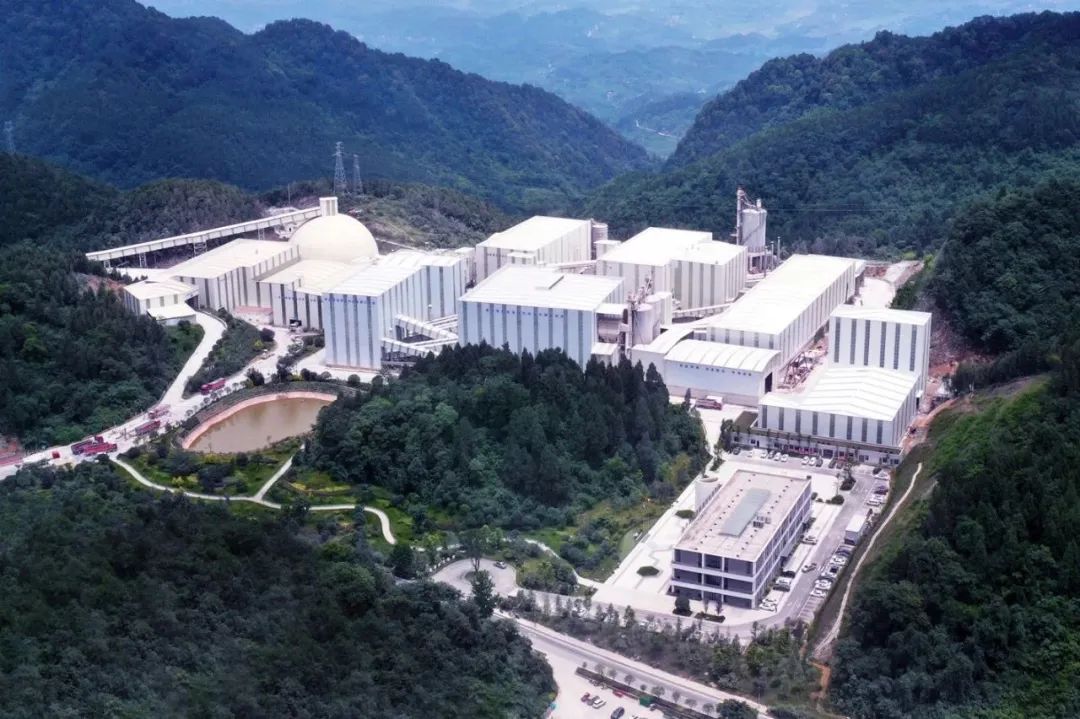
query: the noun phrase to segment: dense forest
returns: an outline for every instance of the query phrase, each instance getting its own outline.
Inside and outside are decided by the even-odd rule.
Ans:
[[[616,233],[625,234],[650,224],[699,227],[725,233],[734,225],[734,193],[740,184],[754,195],[762,194],[769,211],[769,235],[782,237],[783,246],[829,253],[886,256],[938,246],[944,238],[956,207],[997,187],[1035,184],[1049,172],[1073,170],[1080,164],[1080,44],[1080,13],[981,20],[958,29],[941,40],[963,46],[999,27],[1007,47],[954,74],[940,74],[884,94],[867,93],[862,103],[829,105],[764,128],[692,164],[657,175],[628,174],[596,191],[584,212],[607,219]],[[887,48],[904,45],[892,36],[883,36],[862,48],[884,62]],[[896,73],[907,66],[908,51],[896,53]],[[1009,28],[1027,28],[1026,32],[1004,32]],[[797,72],[787,82],[799,84]]]
[[[82,250],[143,239],[147,234],[165,234],[174,222],[184,228],[226,223],[257,207],[257,202],[220,183],[201,181],[164,181],[130,193],[121,193],[34,159],[0,153],[0,221],[7,230],[0,242],[0,417],[0,435],[17,436],[30,449],[70,441],[115,424],[156,403],[200,338],[199,328],[165,329],[152,320],[126,311],[114,290],[118,287],[99,266],[85,260]]]
[[[648,165],[646,153],[585,112],[538,88],[498,83],[454,70],[442,62],[413,59],[370,49],[350,35],[310,21],[276,22],[249,36],[214,18],[172,19],[133,0],[7,0],[0,24],[6,42],[0,47],[0,113],[14,120],[17,148],[122,187],[175,176],[211,178],[263,191],[296,180],[329,176],[334,142],[342,141],[348,154],[358,154],[364,176],[448,185],[513,207],[551,209],[622,172]]]
[[[972,415],[956,414],[937,424],[933,458],[925,469],[937,482],[915,530],[890,547],[856,594],[845,637],[839,642],[832,680],[832,697],[842,711],[858,718],[893,719],[915,717],[1001,719],[1053,719],[1080,716],[1080,539],[1080,360],[1080,344],[1073,344],[1063,355],[1063,365],[1050,386],[1035,389],[1012,399],[1000,399]]]
[[[494,719],[539,717],[554,687],[550,669],[506,621],[490,621],[474,603],[457,600],[454,590],[426,582],[398,584],[381,568],[361,536],[348,536],[320,545],[294,516],[259,520],[235,516],[230,510],[134,489],[107,464],[94,462],[67,471],[28,469],[0,485],[0,662],[0,714],[11,719],[86,716],[293,717],[397,719]]]
[[[954,327],[979,349],[997,353],[1016,350],[1032,344],[1055,345],[1080,313],[1080,173],[1070,177],[1050,179],[1034,187],[1005,191],[970,205],[956,216],[951,233],[937,260],[928,288],[934,303],[948,315]]]
[[[439,356],[422,360],[396,380],[355,398],[342,398],[321,412],[312,438],[300,461],[353,483],[383,487],[403,498],[413,497],[451,517],[457,527],[492,525],[514,528],[571,525],[575,514],[603,498],[645,494],[668,498],[699,471],[706,455],[701,425],[684,407],[670,404],[666,387],[651,367],[647,374],[626,362],[614,368],[591,362],[584,372],[560,351],[518,356],[482,344],[444,350]]]

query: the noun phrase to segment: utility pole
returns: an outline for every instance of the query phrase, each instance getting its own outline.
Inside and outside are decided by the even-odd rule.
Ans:
[[[335,158],[334,171],[333,190],[335,195],[339,197],[344,196],[347,192],[346,178],[343,160],[343,142],[337,142],[335,147],[334,160]]]
[[[14,123],[9,120],[4,123],[5,146],[6,152],[12,155],[16,155],[16,149],[14,139]]]
[[[363,194],[363,186],[360,173],[360,167],[358,155],[354,153],[353,158],[353,194],[356,196]]]

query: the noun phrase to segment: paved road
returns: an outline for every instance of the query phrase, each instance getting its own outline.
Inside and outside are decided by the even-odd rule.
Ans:
[[[875,529],[859,559],[851,571],[851,576],[841,600],[840,608],[829,629],[822,638],[814,652],[815,657],[821,659],[827,657],[831,652],[831,646],[838,636],[849,598],[855,584],[855,580],[872,547],[884,529],[894,517],[907,500],[914,488],[923,465],[919,463],[905,492],[893,505],[889,513],[885,518]]]
[[[667,687],[665,698],[671,698],[676,689],[683,697],[696,699],[699,708],[707,703],[715,704],[726,699],[745,701],[760,712],[764,712],[765,708],[742,697],[717,690],[694,681],[665,672],[638,661],[573,638],[524,619],[499,613],[515,622],[524,635],[530,638],[535,648],[545,654],[561,680],[558,704],[563,707],[577,700],[576,688],[565,688],[561,685],[570,683],[561,678],[584,664],[593,671],[598,663],[616,671],[620,682],[629,674],[634,678],[634,685],[647,684],[650,689],[658,685]],[[468,596],[472,590],[467,575],[472,572],[472,561],[459,560],[444,567],[433,575],[433,580],[448,584]],[[516,573],[513,567],[498,568],[492,560],[481,559],[480,568],[490,573],[496,592],[504,596],[511,596],[521,589],[516,582]],[[561,718],[565,713],[556,712]]]

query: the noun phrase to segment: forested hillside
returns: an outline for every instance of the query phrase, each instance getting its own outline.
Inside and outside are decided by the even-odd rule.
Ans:
[[[576,514],[604,498],[645,496],[669,498],[702,468],[706,453],[700,423],[683,408],[670,404],[664,383],[651,367],[648,374],[626,362],[615,368],[592,363],[584,371],[559,351],[519,356],[489,347],[472,345],[446,350],[404,372],[399,380],[353,399],[341,399],[320,413],[313,437],[300,461],[351,483],[378,486],[404,497],[413,496],[452,518],[455,527],[489,525],[524,529],[572,524]]]
[[[963,203],[998,187],[1034,184],[1051,171],[1080,167],[1080,43],[1080,14],[980,20],[979,25],[1039,25],[1043,30],[1022,34],[1009,48],[966,70],[929,79],[848,108],[825,106],[791,121],[763,129],[698,162],[657,175],[635,174],[625,176],[596,191],[584,211],[609,220],[616,232],[631,232],[651,223],[690,226],[727,232],[733,224],[733,198],[738,185],[764,197],[769,213],[770,236],[781,236],[784,246],[839,254],[890,255],[936,246],[944,240],[954,211]]]
[[[109,466],[94,462],[69,471],[27,470],[0,484],[0,686],[0,715],[14,719],[69,716],[158,717],[258,717],[408,719],[497,719],[540,716],[554,687],[550,669],[508,623],[491,621],[471,602],[460,602],[452,589],[426,582],[397,585],[368,551],[362,536],[348,536],[320,546],[300,534],[295,518],[244,519],[226,509],[132,487]]]
[[[832,676],[832,697],[842,712],[858,719],[1057,719],[1080,715],[1080,515],[1080,344],[1073,344],[1063,355],[1063,366],[1050,386],[986,404],[971,417],[962,413],[940,419],[931,435],[936,446],[923,472],[935,478],[935,487],[914,530],[891,545],[856,593],[848,626],[839,646]]]
[[[954,327],[979,349],[994,352],[1016,350],[1030,343],[1057,344],[1080,314],[1080,173],[1069,177],[1049,180],[1036,186],[1006,191],[972,205],[956,216],[951,233],[936,262],[928,288],[936,305],[947,313]]]
[[[1060,16],[1045,13],[1002,19],[982,18],[924,37],[910,37],[882,31],[872,41],[841,47],[820,58],[808,53],[770,60],[730,90],[716,97],[703,108],[668,163],[668,168],[680,167],[708,157],[761,130],[790,122],[818,110],[843,110],[858,107],[900,91],[975,69],[1027,47],[1043,46],[1048,49],[1076,42],[1077,22],[1062,22]]]
[[[214,18],[175,20],[130,0],[3,0],[0,29],[6,40],[0,47],[0,114],[14,119],[18,148],[125,188],[166,176],[211,178],[254,189],[268,189],[291,181],[329,176],[334,142],[343,141],[348,154],[357,153],[365,176],[444,184],[516,207],[552,208],[625,170],[645,166],[646,153],[582,111],[537,88],[498,83],[461,73],[438,61],[425,61],[373,51],[349,35],[310,21],[279,22],[248,36]]]

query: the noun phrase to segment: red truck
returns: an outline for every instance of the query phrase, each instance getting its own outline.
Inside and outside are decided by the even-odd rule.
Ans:
[[[161,427],[161,420],[152,420],[136,427],[133,432],[137,436],[144,436],[154,432]]]
[[[97,445],[105,443],[102,436],[98,435],[81,441],[71,445],[71,450],[74,455],[79,455],[87,453],[88,448]]]
[[[114,452],[118,449],[117,445],[115,443],[105,442],[96,442],[86,447],[85,447],[81,453],[90,456]]]
[[[214,391],[221,389],[225,386],[226,381],[224,377],[211,382],[203,384],[200,389],[202,394],[207,395]]]

